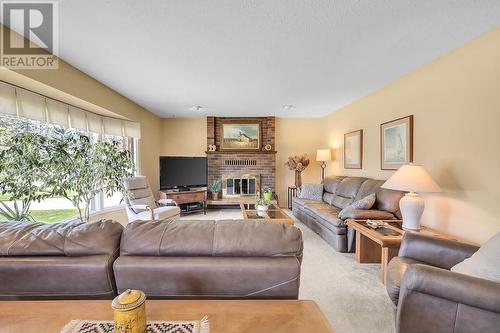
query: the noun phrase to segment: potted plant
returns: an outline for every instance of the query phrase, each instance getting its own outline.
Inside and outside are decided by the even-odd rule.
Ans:
[[[256,203],[257,211],[267,211],[270,203],[270,201],[264,198],[265,199],[257,199]]]
[[[301,176],[301,172],[304,171],[309,164],[310,162],[305,153],[303,156],[290,156],[285,164],[290,170],[295,171],[295,186],[297,187],[301,187],[302,183]]]
[[[0,216],[7,220],[24,221],[33,220],[30,211],[30,207],[33,202],[42,200],[51,197],[53,189],[47,185],[47,177],[50,171],[51,165],[51,155],[49,150],[43,150],[49,141],[42,135],[35,132],[17,133],[4,127],[0,131]],[[11,205],[7,204],[10,200]]]
[[[272,188],[268,187],[264,189],[263,194],[264,198],[269,201],[272,200],[272,195],[273,193]]]
[[[220,178],[217,178],[210,182],[208,186],[208,190],[211,192],[213,201],[214,200],[218,200],[219,198],[219,193],[221,190],[222,186],[222,182]]]
[[[67,130],[57,141],[57,145],[52,156],[54,174],[50,179],[57,191],[57,194],[70,200],[79,212],[79,217],[82,222],[88,222],[90,218],[90,210],[91,202],[100,191],[104,191],[109,197],[118,191],[126,198],[131,194],[125,187],[124,180],[133,176],[134,164],[129,152],[123,149],[119,141],[114,139],[106,139],[95,142],[87,135],[77,131]]]

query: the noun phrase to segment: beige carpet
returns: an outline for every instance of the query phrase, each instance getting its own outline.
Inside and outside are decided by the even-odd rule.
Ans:
[[[332,248],[317,235],[296,219],[294,224],[302,230],[304,242],[304,256],[302,266],[300,294],[300,299],[312,299],[317,303],[331,324],[336,333],[368,333],[372,332],[383,333],[389,333],[394,332],[394,306],[388,297],[384,287],[379,278],[379,265],[371,264],[357,264],[354,259],[354,255],[337,252]],[[192,214],[181,218],[184,219],[237,219],[242,218],[240,210],[209,210],[206,216],[202,214]]]

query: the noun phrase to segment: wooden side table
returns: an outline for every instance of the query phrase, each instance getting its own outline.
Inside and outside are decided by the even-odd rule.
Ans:
[[[288,209],[292,210],[293,198],[294,197],[296,197],[297,191],[297,187],[295,186],[289,186],[288,189],[288,199],[287,203],[288,205]]]
[[[438,232],[426,227],[422,227],[420,231],[403,231],[401,225],[402,221],[398,220],[384,220],[389,224],[385,227],[374,229],[368,226],[365,220],[357,220],[349,219],[346,224],[356,231],[356,239],[355,258],[358,263],[381,263],[380,277],[383,283],[386,284],[386,276],[388,264],[392,258],[398,255],[398,254],[404,232],[416,232],[426,235],[457,241],[459,240],[447,234]]]
[[[176,202],[176,204],[182,208],[182,205],[185,205],[185,210],[181,211],[182,214],[187,214],[187,213],[203,211],[206,216],[207,190],[203,188],[186,191],[178,191],[162,190],[159,192],[159,196],[162,200],[162,198],[170,199]],[[199,209],[189,209],[188,205],[192,203],[200,203],[204,206]]]

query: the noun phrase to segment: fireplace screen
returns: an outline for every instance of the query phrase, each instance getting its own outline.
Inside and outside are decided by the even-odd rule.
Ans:
[[[242,175],[229,175],[223,177],[223,197],[230,197],[253,196],[260,197],[260,175],[256,174],[244,174]]]

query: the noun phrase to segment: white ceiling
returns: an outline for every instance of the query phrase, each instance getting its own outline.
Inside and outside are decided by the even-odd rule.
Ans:
[[[260,0],[256,1],[228,0],[148,0],[60,0],[60,55],[66,61],[161,117],[215,116],[257,116],[304,117],[325,115],[371,92],[500,24],[500,0]],[[192,105],[202,105],[204,110],[189,110]],[[289,111],[282,107],[290,104],[296,107]]]

